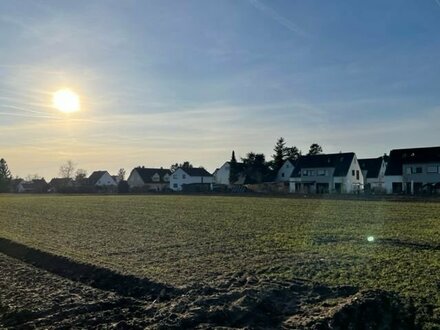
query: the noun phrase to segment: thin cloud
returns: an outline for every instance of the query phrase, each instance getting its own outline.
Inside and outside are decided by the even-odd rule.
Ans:
[[[281,15],[273,9],[269,7],[264,4],[259,0],[248,0],[249,3],[254,7],[261,12],[274,20],[292,32],[293,32],[298,35],[304,37],[306,34],[303,30],[299,28],[296,24],[287,18]]]

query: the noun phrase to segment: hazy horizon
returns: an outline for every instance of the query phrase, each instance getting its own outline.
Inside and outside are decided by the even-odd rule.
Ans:
[[[295,145],[305,153],[312,142],[320,143],[326,153],[354,151],[359,158],[377,157],[397,148],[440,145],[440,51],[440,3],[436,1],[361,1],[345,2],[241,0],[207,1],[47,1],[1,1],[0,6],[0,157],[6,159],[13,175],[39,174],[47,179],[57,176],[60,165],[70,159],[89,173],[103,169],[113,174],[121,167],[129,173],[134,166],[163,167],[187,160],[212,172],[230,158],[233,149],[240,158],[251,151],[264,153],[269,160],[277,138],[283,136],[289,146]],[[80,95],[81,111],[69,114],[62,113],[51,106],[52,94],[63,88],[68,88]]]

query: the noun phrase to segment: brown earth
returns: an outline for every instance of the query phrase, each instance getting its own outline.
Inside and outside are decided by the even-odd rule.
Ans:
[[[281,282],[250,274],[242,273],[223,275],[209,284],[190,284],[184,287],[175,288],[135,277],[116,273],[104,268],[83,264],[2,239],[0,245],[0,328],[20,329],[107,328],[123,329],[152,328],[160,329],[179,328],[239,328],[256,329],[260,328],[325,329],[415,329],[415,311],[411,304],[394,294],[381,291],[359,291],[352,287],[329,287],[297,280]]]

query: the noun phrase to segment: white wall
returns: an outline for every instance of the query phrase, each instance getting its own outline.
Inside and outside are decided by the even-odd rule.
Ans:
[[[359,163],[357,159],[356,154],[353,158],[353,159],[348,172],[347,175],[344,180],[345,187],[345,192],[350,193],[356,192],[358,188],[359,189],[363,189],[364,181],[364,177]],[[356,174],[358,170],[359,172],[359,179],[357,179]],[[353,171],[355,171],[355,173],[353,176]]]
[[[212,183],[215,181],[214,180],[213,176],[206,177],[194,176],[189,176],[185,171],[180,168],[179,167],[170,177],[170,188],[175,191],[181,191],[184,184],[203,183]]]
[[[141,177],[137,171],[138,170],[133,169],[127,181],[130,188],[139,187],[143,187],[144,185],[143,179]]]
[[[392,184],[393,182],[397,182],[402,183],[403,181],[403,177],[399,175],[394,175],[396,176],[385,176],[384,179],[386,192],[387,194],[391,194],[393,193]]]
[[[214,183],[219,184],[229,185],[230,170],[230,166],[229,162],[226,162],[215,172],[214,177]]]
[[[288,182],[292,173],[294,169],[294,167],[291,161],[288,160],[287,159],[279,170],[277,174],[276,182]]]
[[[101,177],[96,183],[95,185],[98,186],[117,186],[117,184],[115,181],[108,172],[105,172]]]

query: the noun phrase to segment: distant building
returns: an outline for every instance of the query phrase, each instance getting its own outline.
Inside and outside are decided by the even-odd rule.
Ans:
[[[16,188],[18,193],[47,193],[49,188],[49,186],[45,180],[44,178],[42,179],[35,179],[30,181],[26,181],[22,180],[17,184]]]
[[[100,171],[94,171],[89,177],[87,181],[89,186],[94,186],[100,188],[112,188],[117,186],[117,184],[113,177],[110,175],[108,171],[102,170]]]
[[[216,170],[213,175],[213,179],[215,184],[229,185],[232,184],[240,184],[241,181],[243,181],[244,173],[243,175],[244,165],[245,164],[237,162],[236,164],[237,178],[238,179],[234,182],[230,182],[231,166],[231,162],[228,161],[223,164],[220,168],[216,169]]]
[[[290,192],[309,193],[349,193],[358,192],[362,189],[364,182],[362,172],[355,153],[349,153],[326,154],[312,155],[308,155],[300,157],[290,178]]]
[[[417,148],[399,149],[391,150],[388,164],[385,173],[385,187],[388,194],[394,193],[396,194],[403,193],[411,194],[428,193],[440,192],[440,147],[427,147],[423,148]]]
[[[185,189],[185,186],[194,185],[196,184],[202,186],[200,185],[210,186],[214,181],[214,177],[208,172],[203,168],[184,168],[180,167],[171,175],[170,180],[170,188],[175,191],[181,191]]]
[[[169,169],[157,168],[153,168],[137,167],[132,170],[127,180],[130,189],[140,189],[148,191],[162,191],[169,188],[169,184],[171,172]]]
[[[388,160],[388,156],[382,156],[377,158],[359,159],[358,161],[361,168],[364,179],[364,192],[374,192],[381,193],[385,192],[385,173]]]
[[[289,182],[292,174],[295,167],[296,161],[288,159],[283,163],[282,167],[278,170],[275,182]]]
[[[53,192],[56,193],[62,191],[64,190],[62,189],[68,189],[73,187],[74,185],[74,181],[70,178],[53,178],[49,183],[49,192]]]

